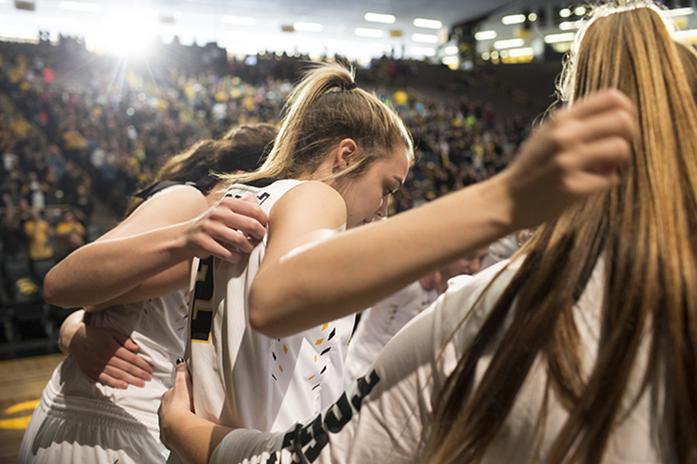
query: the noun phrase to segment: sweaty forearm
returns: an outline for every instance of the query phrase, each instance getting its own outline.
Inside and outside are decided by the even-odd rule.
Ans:
[[[191,413],[187,413],[184,417],[173,421],[172,424],[166,425],[166,429],[164,432],[168,437],[167,442],[173,452],[184,462],[191,464],[204,464],[208,463],[212,454],[215,449],[225,436],[234,429],[222,426],[208,421]]]

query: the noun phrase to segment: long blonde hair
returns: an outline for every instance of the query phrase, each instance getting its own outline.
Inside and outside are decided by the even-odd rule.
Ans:
[[[677,43],[677,49],[686,72],[688,83],[692,91],[696,101],[697,101],[697,54],[693,46]]]
[[[632,159],[617,188],[591,198],[541,228],[521,252],[522,265],[492,309],[477,336],[466,349],[434,407],[434,421],[424,446],[424,461],[435,463],[480,462],[509,414],[536,359],[544,361],[549,378],[547,395],[554,392],[569,416],[548,449],[538,449],[539,461],[600,463],[613,430],[632,411],[640,397],[650,389],[655,420],[654,429],[662,458],[668,462],[697,462],[697,113],[685,70],[664,18],[656,7],[645,1],[601,6],[581,31],[566,67],[560,94],[571,102],[602,88],[615,87],[627,94],[637,107],[641,130],[632,144]],[[587,376],[581,368],[581,342],[572,311],[602,257],[604,265],[604,288],[597,356]],[[494,349],[495,353],[479,385],[474,382],[476,368],[483,354]],[[638,373],[642,381],[636,396],[628,391],[629,377]],[[544,401],[539,415],[537,432],[540,439],[548,400]],[[642,345],[648,348],[648,362],[645,369],[637,356]]]
[[[410,134],[395,111],[385,105],[373,94],[356,87],[353,70],[337,63],[316,63],[307,73],[288,98],[281,126],[272,149],[263,165],[256,172],[226,177],[232,182],[250,182],[265,178],[293,178],[305,173],[310,173],[317,169],[331,149],[344,138],[353,138],[362,149],[360,158],[347,169],[335,174],[330,178],[336,178],[350,174],[358,175],[372,162],[381,157],[387,156],[391,149],[401,144],[406,148],[411,161],[413,161],[413,144]]]

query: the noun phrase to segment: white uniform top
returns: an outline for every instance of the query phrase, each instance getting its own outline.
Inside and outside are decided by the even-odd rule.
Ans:
[[[174,372],[177,358],[184,355],[189,305],[189,291],[179,290],[164,296],[151,299],[138,303],[124,305],[91,314],[89,324],[95,327],[108,328],[129,336],[139,347],[139,352],[153,367],[152,380],[146,382],[143,388],[131,386],[124,390],[112,388],[99,383],[91,382],[101,395],[105,396],[148,427],[159,440],[159,428],[157,412],[160,400],[165,391],[173,385]],[[74,392],[69,382],[62,388],[65,393]]]
[[[389,342],[368,375],[358,380],[335,404],[303,426],[298,426],[285,433],[272,433],[241,429],[228,434],[214,452],[210,463],[280,463],[303,462],[324,464],[363,463],[418,463],[422,436],[433,419],[433,405],[462,353],[479,331],[489,312],[515,273],[515,264],[503,272],[480,303],[473,309],[476,299],[506,262],[502,262],[472,277],[461,277],[433,306],[413,320]],[[534,454],[537,443],[534,432],[544,395],[547,378],[546,368],[539,361],[533,367],[500,431],[489,446],[482,461],[487,464],[541,462]],[[651,429],[650,389],[647,389],[637,406],[615,430],[609,440],[603,463],[661,463]],[[581,339],[584,368],[590,367],[595,358],[599,341],[600,311],[603,293],[603,271],[598,266],[574,312]],[[552,391],[540,450],[545,455],[568,415]],[[479,383],[495,352],[492,348],[478,361],[475,382]],[[642,379],[639,374],[630,379],[629,389],[635,392]],[[298,458],[301,450],[306,460]]]
[[[254,428],[267,431],[285,430],[299,419],[308,419],[335,401],[344,389],[344,363],[354,322],[353,315],[280,339],[268,337],[251,329],[248,324],[247,294],[265,254],[266,237],[243,262],[233,264],[215,259],[202,260],[198,269],[194,301],[191,316],[190,370],[192,374],[195,411],[198,415],[228,426]],[[240,185],[233,186],[228,192],[229,196],[254,194],[264,212],[269,213],[277,200],[301,182],[296,180],[280,180],[262,188]]]
[[[358,378],[366,374],[386,345],[407,323],[431,305],[438,298],[438,292],[434,290],[425,290],[417,281],[381,301],[363,312],[350,343],[347,360],[347,373],[345,377],[346,387]]]
[[[73,356],[69,356],[57,366],[42,394],[41,401],[24,436],[20,453],[20,462],[95,462],[102,459],[111,459],[112,453],[124,462],[164,462],[169,452],[160,441],[157,412],[162,394],[173,385],[175,360],[184,354],[188,309],[188,291],[177,291],[168,295],[133,304],[118,306],[92,314],[89,322],[91,326],[111,329],[130,336],[140,348],[140,354],[153,365],[152,379],[141,388],[129,385],[127,389],[113,388],[92,380],[83,374]]]

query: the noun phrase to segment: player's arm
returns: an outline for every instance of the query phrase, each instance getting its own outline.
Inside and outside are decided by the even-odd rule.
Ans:
[[[108,303],[136,301],[188,285],[190,261],[193,257],[214,255],[223,259],[237,260],[240,253],[248,253],[264,235],[265,213],[253,202],[226,198],[210,209],[205,197],[193,187],[177,186],[166,190],[146,201],[124,221],[95,242],[79,248],[58,264],[47,274],[44,285],[44,297],[50,303],[65,307],[85,306],[92,310],[103,308]]]
[[[343,199],[336,190],[322,182],[313,181],[303,183],[293,188],[279,199],[272,209],[269,218],[269,232],[264,259],[250,289],[249,300],[251,304],[249,313],[250,323],[253,327],[268,334],[269,325],[288,323],[288,333],[294,333],[312,326],[305,318],[308,314],[301,311],[295,312],[297,300],[290,304],[290,311],[277,311],[278,308],[270,306],[265,294],[269,292],[285,291],[289,287],[283,286],[269,285],[274,276],[283,278],[284,272],[278,273],[277,269],[282,266],[282,260],[287,255],[312,246],[329,235],[333,235],[344,228],[346,220],[346,206]],[[299,316],[302,320],[292,320]],[[297,298],[292,295],[287,295],[291,298]]]
[[[50,270],[44,281],[44,297],[48,303],[64,307],[93,306],[113,299],[136,287],[145,280],[188,258],[183,247],[181,223],[197,216],[207,209],[206,198],[194,187],[182,186],[168,189],[145,202],[125,220],[96,241],[79,248]],[[180,281],[182,286],[186,286],[186,275],[181,275]]]
[[[195,415],[192,411],[192,404],[193,398],[191,380],[185,363],[179,363],[176,367],[174,386],[164,393],[158,412],[160,428],[160,439],[181,461],[191,464],[205,464],[209,462],[211,455],[222,439],[234,429],[214,423]]]
[[[155,275],[145,280],[126,292],[105,302],[87,308],[91,312],[102,310],[113,306],[139,302],[158,297],[185,288],[189,285],[189,281],[191,269],[191,260],[189,259],[178,263]]]
[[[366,308],[419,278],[509,233],[556,216],[579,199],[603,191],[619,182],[618,170],[625,165],[630,155],[630,143],[636,131],[633,106],[625,96],[616,91],[603,91],[556,114],[554,118],[537,130],[523,147],[515,162],[502,173],[484,182],[458,191],[392,218],[345,232],[301,252],[282,258],[292,246],[290,235],[296,230],[302,230],[301,219],[292,217],[293,210],[312,213],[310,221],[317,221],[324,198],[288,194],[279,200],[280,210],[272,209],[269,248],[276,247],[256,276],[249,295],[250,321],[253,327],[271,337],[283,337]],[[285,244],[273,244],[274,237],[281,237]]]

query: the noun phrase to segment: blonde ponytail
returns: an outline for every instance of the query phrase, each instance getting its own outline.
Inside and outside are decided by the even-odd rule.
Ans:
[[[231,182],[248,182],[265,178],[292,178],[305,173],[311,173],[319,166],[332,147],[344,138],[353,138],[363,149],[363,156],[348,169],[332,177],[359,173],[374,160],[389,153],[391,149],[400,144],[404,144],[413,160],[413,147],[411,137],[398,115],[379,100],[376,96],[356,87],[354,70],[337,63],[316,63],[305,75],[301,82],[288,97],[281,126],[273,147],[264,164],[255,173],[227,176]]]

